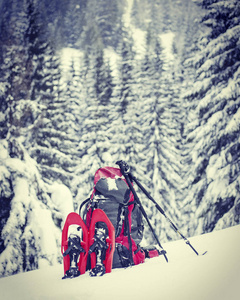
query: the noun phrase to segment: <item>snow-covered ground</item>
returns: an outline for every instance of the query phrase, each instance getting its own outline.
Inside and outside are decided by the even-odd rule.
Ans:
[[[140,300],[152,299],[161,300],[235,300],[239,299],[240,267],[240,225],[219,231],[191,238],[190,241],[195,248],[201,253],[207,250],[207,254],[203,256],[197,256],[183,240],[167,243],[163,245],[168,254],[169,262],[168,264],[162,256],[155,258],[149,259],[143,264],[126,269],[115,269],[110,273],[103,276],[94,278],[89,276],[88,272],[74,279],[70,279],[62,280],[63,273],[63,269],[62,265],[47,268],[20,274],[0,279],[0,283],[1,299],[8,300],[12,299],[25,300],[56,300],[68,299],[71,300],[111,300],[125,299]]]

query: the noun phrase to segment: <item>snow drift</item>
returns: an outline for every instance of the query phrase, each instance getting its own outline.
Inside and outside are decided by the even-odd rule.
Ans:
[[[60,265],[43,269],[20,274],[0,279],[0,286],[2,299],[6,300],[15,299],[21,300],[36,299],[46,300],[77,299],[85,300],[104,299],[136,299],[141,300],[145,299],[190,300],[235,300],[239,299],[240,265],[240,225],[199,236],[190,238],[192,245],[201,253],[207,250],[207,254],[203,256],[198,256],[181,240],[164,244],[163,246],[168,254],[169,262],[168,264],[162,256],[148,260],[143,264],[126,269],[114,269],[111,273],[107,274],[102,277],[89,277],[88,272],[74,279],[70,279],[62,280],[64,266]]]

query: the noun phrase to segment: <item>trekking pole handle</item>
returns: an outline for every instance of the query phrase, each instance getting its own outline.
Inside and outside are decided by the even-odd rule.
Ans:
[[[128,175],[130,172],[130,167],[125,161],[119,160],[121,161],[117,161],[116,164],[119,165],[121,171],[123,175]]]
[[[116,164],[119,165],[121,171],[123,175],[128,175],[130,172],[130,168],[128,164],[124,161],[120,160],[121,161],[117,161]]]

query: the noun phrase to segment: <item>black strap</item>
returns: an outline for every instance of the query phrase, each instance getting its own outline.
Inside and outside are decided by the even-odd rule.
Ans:
[[[137,248],[134,252],[135,256],[141,249],[139,245],[138,245],[137,244]]]
[[[95,249],[96,247],[100,247],[102,249],[107,249],[108,247],[107,243],[105,242],[107,241],[103,241],[99,238],[95,236],[94,239],[95,239],[94,243],[90,246],[89,251],[89,253],[92,253]]]
[[[84,253],[86,252],[84,248],[82,246],[81,248],[80,239],[81,238],[77,239],[77,240],[70,237],[68,239],[68,247],[67,249],[63,254],[64,257],[70,253],[70,250],[71,252],[74,248],[73,249],[74,245],[78,250],[80,252],[84,252]]]
[[[129,246],[130,258],[130,264],[133,265],[134,265],[132,249],[132,241],[130,232],[130,228],[128,216],[128,208],[129,207],[125,206],[124,219],[124,235],[127,235],[128,239]]]
[[[82,202],[79,208],[79,214],[81,217],[81,212],[82,208],[90,199],[91,198],[88,198]]]

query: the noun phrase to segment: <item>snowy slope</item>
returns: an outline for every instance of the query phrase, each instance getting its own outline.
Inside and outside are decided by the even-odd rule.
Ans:
[[[200,236],[194,237],[190,239],[193,246],[200,252],[208,250],[207,254],[203,256],[197,256],[183,240],[173,242],[163,245],[168,253],[169,263],[166,263],[163,257],[153,258],[146,261],[146,263],[126,269],[114,269],[111,274],[107,274],[102,277],[92,278],[87,273],[77,278],[73,279],[61,280],[63,273],[63,269],[62,265],[39,270],[0,279],[1,299],[7,300],[11,299],[36,300],[34,299],[44,300],[67,299],[72,300],[79,299],[83,300],[108,299],[114,300],[123,299],[141,300],[146,299],[177,300],[235,300],[239,299],[240,267],[240,225]]]

